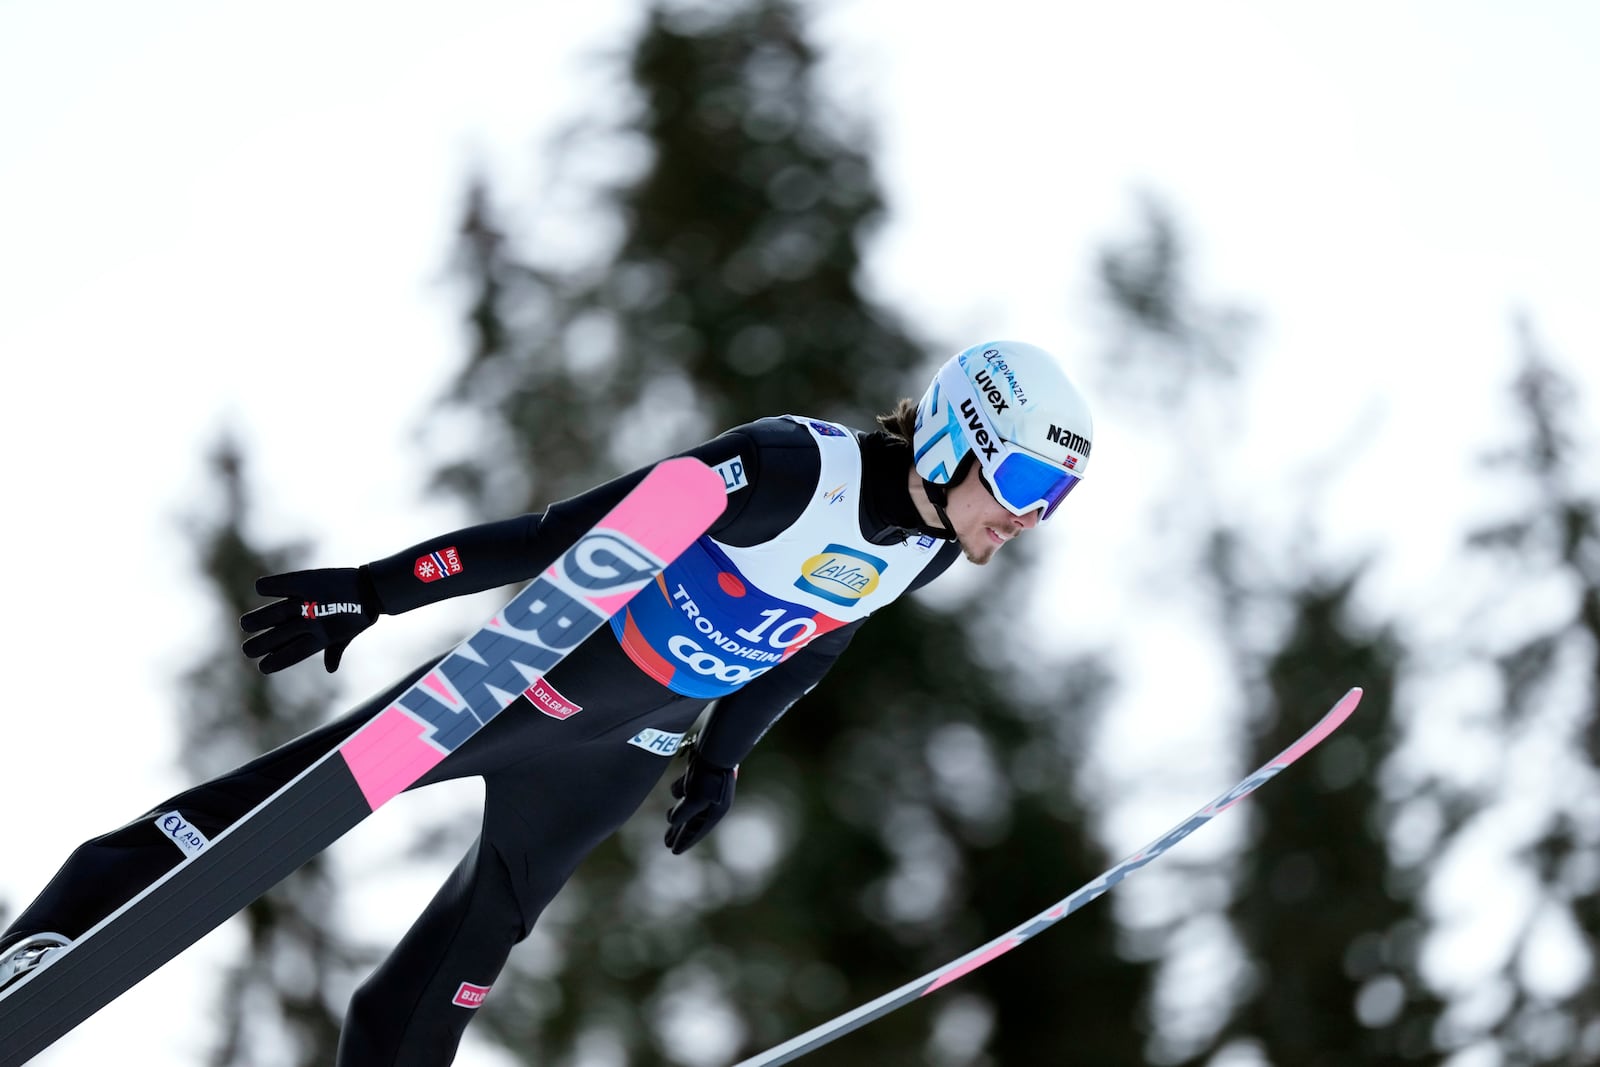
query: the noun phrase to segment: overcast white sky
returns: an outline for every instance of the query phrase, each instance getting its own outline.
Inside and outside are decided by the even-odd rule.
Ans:
[[[0,0],[0,350],[11,391],[3,434],[7,512],[0,558],[11,560],[9,644],[23,669],[5,718],[6,801],[32,818],[0,821],[0,894],[18,905],[35,893],[71,847],[184,784],[174,768],[173,677],[215,633],[211,605],[197,589],[177,516],[206,507],[205,449],[223,426],[244,437],[262,504],[261,535],[317,540],[316,564],[360,563],[438,531],[458,516],[423,499],[412,429],[461,354],[457,306],[441,281],[466,178],[479,167],[496,177],[502,201],[526,205],[550,170],[540,146],[555,124],[604,105],[597,49],[626,46],[636,4],[540,5],[516,2],[280,4]],[[1556,354],[1583,373],[1592,412],[1600,343],[1593,260],[1600,243],[1600,142],[1592,133],[1600,88],[1600,8],[1584,3],[1356,3],[1320,8],[1259,2],[967,5],[835,0],[817,23],[835,86],[874,127],[893,217],[872,254],[872,285],[925,335],[950,348],[995,335],[1028,338],[1086,366],[1099,335],[1089,311],[1094,248],[1128,231],[1139,190],[1166,197],[1191,240],[1198,287],[1261,313],[1252,440],[1267,443],[1260,494],[1291,492],[1283,473],[1334,448],[1350,463],[1326,513],[1331,547],[1385,549],[1383,596],[1401,604],[1437,593],[1458,517],[1484,507],[1472,456],[1501,435],[1513,313],[1526,310]],[[227,930],[92,1020],[37,1063],[116,1062],[139,1032],[150,1063],[190,1063],[188,1014],[206,1010],[203,960]],[[1073,496],[1073,526],[1051,533],[1073,559],[1112,557],[1143,519],[1151,446],[1102,413],[1091,484]],[[1073,596],[1097,628],[1062,640],[1138,635],[1146,659],[1182,662],[1199,690],[1218,670],[1167,624],[1129,612],[1116,568],[1082,568]],[[369,690],[438,637],[438,616],[387,621],[345,660],[351,695]],[[1119,745],[1143,736],[1217,733],[1218,700],[1197,695],[1192,716],[1152,721],[1134,686]],[[351,847],[379,854],[404,810],[383,812]],[[1131,850],[1189,808],[1127,827]],[[422,904],[431,885],[395,889],[397,913]],[[1161,765],[1184,747],[1140,744],[1143,763]],[[458,1061],[468,1067],[498,1062],[476,1045]]]

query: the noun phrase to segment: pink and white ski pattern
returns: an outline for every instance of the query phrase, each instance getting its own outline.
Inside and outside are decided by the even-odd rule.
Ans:
[[[734,1067],[776,1067],[789,1062],[912,1001],[932,993],[1006,953],[1114,887],[1133,872],[1145,866],[1221,812],[1238,802],[1320,743],[1352,714],[1364,693],[1360,688],[1351,688],[1312,729],[1261,768],[1164,835],[1035,917],[962,957],[895,990],[755,1056],[738,1062]]]
[[[339,750],[373,810],[422,777],[476,731],[536,683],[706,530],[726,506],[723,479],[697,460],[682,458],[662,462],[614,509],[491,619],[346,741]]]

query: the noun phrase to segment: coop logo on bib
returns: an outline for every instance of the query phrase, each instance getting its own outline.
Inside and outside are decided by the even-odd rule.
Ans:
[[[802,566],[801,576],[795,583],[796,587],[835,604],[850,606],[869,595],[877,588],[883,571],[887,569],[887,562],[874,556],[837,544],[829,544],[822,552],[807,559]]]

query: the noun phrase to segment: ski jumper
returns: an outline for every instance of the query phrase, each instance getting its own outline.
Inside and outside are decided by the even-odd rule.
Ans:
[[[947,570],[959,548],[924,526],[908,494],[911,446],[883,432],[861,433],[819,420],[789,416],[747,423],[686,452],[722,473],[729,503],[717,523],[612,620],[612,633],[598,632],[416,784],[481,775],[486,793],[479,837],[402,940],[352,997],[341,1039],[339,1067],[446,1065],[511,952],[585,855],[629,818],[652,791],[691,726],[711,701],[717,704],[695,743],[699,757],[724,768],[738,766],[768,729],[825,675],[870,613]],[[432,659],[341,717],[228,773],[162,802],[129,824],[80,846],[35,901],[14,920],[0,946],[45,929],[76,938],[182,860],[185,854],[157,824],[173,813],[208,837],[219,833],[344,739],[433,666]],[[533,578],[642,479],[642,469],[536,513],[454,531],[367,566],[385,615]]]

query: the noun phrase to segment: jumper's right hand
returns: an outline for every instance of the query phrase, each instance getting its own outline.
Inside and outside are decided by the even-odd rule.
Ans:
[[[738,774],[737,766],[730,768],[720,767],[701,758],[695,749],[690,748],[686,771],[671,784],[671,794],[677,801],[667,814],[668,827],[663,841],[674,854],[681,854],[707,836],[732,806]]]
[[[282,599],[246,613],[240,620],[243,631],[252,634],[241,646],[245,657],[259,660],[258,666],[263,675],[282,670],[322,650],[327,672],[335,672],[345,649],[354,638],[373,624],[380,612],[377,596],[365,568],[331,568],[296,571],[260,578],[255,587],[258,594]]]

